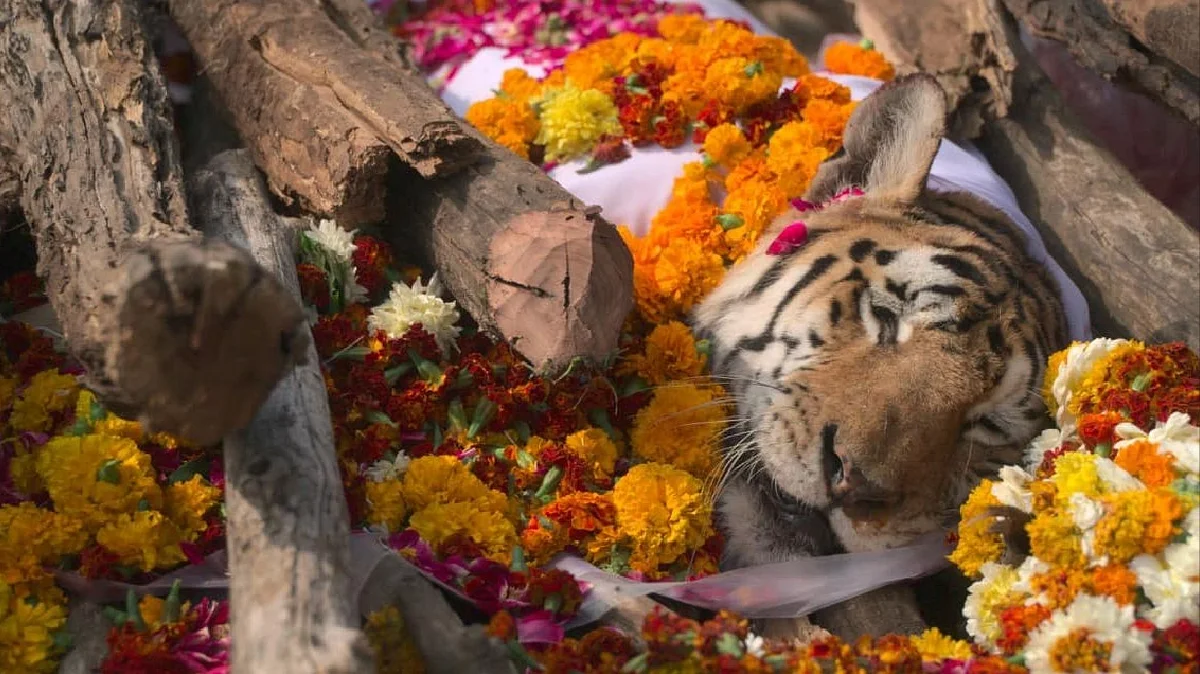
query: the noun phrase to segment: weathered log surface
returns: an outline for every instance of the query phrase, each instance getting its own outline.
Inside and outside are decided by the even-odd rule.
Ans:
[[[1117,83],[1142,92],[1169,107],[1193,124],[1200,124],[1200,18],[1200,1],[1187,0],[1003,0],[1010,12],[1036,35],[1053,39],[1061,43],[1086,67]]]
[[[378,221],[382,218],[388,159],[394,153],[424,177],[446,176],[473,162],[481,151],[477,141],[465,133],[449,110],[417,75],[404,70],[394,48],[390,51],[364,49],[384,42],[362,32],[367,19],[337,3],[322,4],[309,0],[171,0],[169,10],[194,49],[205,75],[211,80],[257,165],[266,173],[271,190],[286,202],[350,227]]]
[[[1024,211],[1038,227],[1050,252],[1080,287],[1089,303],[1096,332],[1104,336],[1132,336],[1153,341],[1184,340],[1194,349],[1200,348],[1200,303],[1196,303],[1196,261],[1200,256],[1200,235],[1143,189],[1125,167],[1095,141],[1080,122],[1069,113],[1059,95],[1021,43],[1011,17],[993,0],[914,0],[901,6],[887,0],[856,0],[856,11],[863,31],[902,71],[931,66],[935,69],[958,59],[957,71],[988,68],[1003,86],[992,87],[980,98],[960,97],[960,117],[984,120],[980,145],[995,168],[1010,183]],[[986,36],[987,48],[947,56],[946,45],[956,39],[953,32],[936,27],[972,25],[971,34]],[[906,21],[901,14],[922,18]]]
[[[396,606],[404,619],[406,629],[421,653],[427,674],[516,674],[503,645],[489,638],[481,625],[465,626],[436,588],[413,567],[400,559],[393,553],[385,553],[367,576],[359,597],[360,610],[364,617],[388,605]]]
[[[99,670],[101,664],[108,652],[106,639],[112,624],[104,615],[100,605],[73,597],[68,604],[68,617],[65,631],[71,636],[71,648],[59,663],[58,674],[93,674]]]
[[[51,4],[19,0],[7,4],[0,25],[0,97],[5,107],[0,122],[0,156],[8,156],[21,184],[20,205],[36,236],[39,270],[72,352],[87,368],[90,385],[113,411],[204,445],[249,421],[291,359],[274,343],[263,342],[258,317],[273,302],[276,289],[246,253],[225,245],[203,243],[188,223],[165,85],[143,35],[139,5],[133,0],[68,0]]]
[[[248,426],[225,437],[226,500],[232,634],[232,672],[272,671],[346,673],[369,672],[373,658],[361,632],[349,575],[349,518],[337,466],[326,389],[308,330],[295,331],[282,346],[300,356],[300,363],[282,378]],[[281,221],[270,208],[265,186],[246,150],[230,150],[213,157],[190,181],[195,213],[208,235],[248,251],[284,288],[275,310],[279,316],[261,317],[270,324],[303,320],[293,256],[296,230]]]

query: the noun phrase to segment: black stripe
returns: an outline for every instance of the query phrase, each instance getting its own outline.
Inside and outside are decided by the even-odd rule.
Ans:
[[[993,324],[987,328],[987,335],[991,351],[996,354],[1001,355],[1006,355],[1008,350],[1003,338],[1003,334],[999,326]]]
[[[785,264],[788,258],[780,256],[775,258],[771,265],[755,283],[745,297],[745,299],[753,299],[765,292],[768,288],[782,277]]]
[[[949,297],[960,297],[966,294],[966,290],[959,286],[953,286],[938,284],[934,284],[917,290],[916,296],[926,292]]]
[[[860,263],[875,249],[876,245],[875,241],[868,239],[859,239],[852,244],[849,251],[851,259],[856,263]]]
[[[815,260],[804,274],[787,292],[776,307],[768,324],[762,333],[755,337],[740,339],[735,346],[735,350],[744,349],[755,351],[763,351],[774,336],[776,326],[783,313],[798,294],[829,270],[837,262],[837,257],[833,255],[825,255]]]
[[[889,278],[885,278],[885,289],[893,295],[903,302],[907,299],[907,283],[902,284],[898,284]]]
[[[822,346],[826,343],[816,332],[815,330],[810,330],[809,335],[809,341],[810,345],[814,348],[818,348]]]
[[[897,342],[898,328],[898,322],[897,315],[888,308],[873,304],[870,308],[871,315],[879,322],[880,326],[877,342],[880,344],[893,344]]]
[[[881,249],[875,252],[874,257],[876,264],[880,266],[885,266],[891,263],[897,254],[893,251]]]
[[[987,282],[981,272],[973,265],[962,258],[953,255],[945,254],[936,254],[931,257],[932,262],[945,268],[958,277],[971,281],[981,286],[986,286]]]
[[[831,326],[836,326],[840,320],[842,315],[842,306],[839,300],[835,299],[831,301],[829,320]]]

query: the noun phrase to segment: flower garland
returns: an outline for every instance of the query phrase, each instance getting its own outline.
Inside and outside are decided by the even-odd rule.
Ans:
[[[674,149],[693,142],[702,152],[702,160],[689,163],[676,180],[668,203],[654,216],[648,236],[634,237],[626,226],[620,230],[634,257],[634,291],[640,317],[654,325],[681,318],[720,282],[726,268],[751,252],[765,228],[805,191],[820,164],[840,148],[843,130],[854,107],[848,88],[810,73],[806,60],[783,38],[757,35],[736,22],[685,14],[661,17],[655,36],[625,32],[596,42],[566,56],[563,65],[538,81],[519,69],[506,71],[496,97],[472,104],[465,118],[501,145],[550,169],[562,162],[587,157],[586,171],[629,158],[630,148],[651,145]],[[839,44],[830,49],[830,71],[891,79],[894,69],[868,45]],[[786,79],[795,83],[781,90]]]
[[[181,601],[177,582],[165,599],[147,595],[138,600],[130,590],[124,609],[106,608],[107,615],[115,624],[107,638],[108,651],[100,666],[101,674],[228,674],[229,627],[229,605],[224,601],[218,602],[205,598],[195,605]]]
[[[1045,401],[1059,423],[1030,445],[1026,468],[1012,466],[1002,469],[998,480],[983,482],[963,505],[958,544],[950,560],[976,579],[964,612],[975,643],[1022,663],[1032,672],[1194,672],[1200,664],[1200,416],[1200,359],[1181,344],[1151,346],[1123,339],[1098,339],[1073,346],[1051,357],[1044,389]],[[1022,560],[998,531],[1010,519],[1027,538],[1030,554]]]
[[[0,321],[0,671],[54,671],[65,646],[66,597],[55,583],[54,570],[87,578],[143,583],[164,572],[200,560],[225,545],[222,510],[223,478],[220,457],[164,434],[147,435],[138,424],[109,414],[79,382],[79,369],[64,358],[47,336],[25,323]]]

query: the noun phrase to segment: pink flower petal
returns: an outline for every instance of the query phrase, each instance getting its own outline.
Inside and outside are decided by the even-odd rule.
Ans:
[[[803,221],[796,221],[784,228],[768,248],[766,252],[769,255],[782,255],[790,253],[804,245],[808,237],[808,227]]]

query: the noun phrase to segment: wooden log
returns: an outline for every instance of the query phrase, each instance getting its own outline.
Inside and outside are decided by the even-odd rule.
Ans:
[[[383,215],[385,181],[389,157],[394,153],[424,177],[446,176],[475,161],[481,149],[476,139],[463,132],[454,116],[418,76],[401,69],[394,51],[389,57],[363,48],[363,44],[383,44],[377,40],[365,41],[352,20],[336,24],[331,16],[353,16],[327,12],[313,0],[170,0],[171,14],[193,47],[204,73],[213,83],[255,162],[266,173],[271,190],[288,204],[331,218],[348,227],[379,221]]]
[[[279,288],[245,252],[223,244],[205,244],[188,224],[166,91],[158,66],[142,35],[142,17],[136,0],[67,0],[50,4],[17,0],[0,11],[0,97],[5,107],[0,119],[0,157],[9,157],[21,184],[20,204],[37,238],[39,272],[46,281],[47,295],[62,323],[71,351],[87,368],[88,384],[112,411],[201,444],[215,442],[232,429],[246,424],[293,358],[282,347],[300,325],[299,316],[279,311]]]
[[[1194,349],[1200,348],[1200,305],[1196,301],[1196,261],[1200,256],[1200,235],[1144,190],[1124,166],[1094,140],[1083,125],[1066,108],[1060,96],[1021,43],[1012,19],[996,0],[912,0],[901,5],[887,0],[856,0],[856,15],[864,33],[902,70],[929,68],[935,72],[966,72],[988,68],[1003,86],[992,87],[981,98],[960,97],[960,115],[986,121],[979,144],[997,171],[1010,183],[1023,209],[1038,228],[1050,252],[1080,287],[1089,303],[1095,329],[1105,337],[1131,336],[1154,341],[1184,340]],[[948,54],[946,44],[961,38],[938,27],[972,25],[966,40],[977,42],[980,49]]]
[[[1141,92],[1162,103],[1193,124],[1200,124],[1200,40],[1196,28],[1200,23],[1200,3],[1192,0],[1022,0],[1003,0],[1009,11],[1035,35],[1052,39],[1063,44],[1082,65],[1114,82]]]
[[[58,674],[92,674],[100,669],[101,664],[108,653],[107,636],[113,624],[104,614],[100,605],[78,598],[71,598],[68,604],[67,633],[71,638],[71,648],[59,663]]]
[[[276,671],[297,672],[352,673],[373,671],[372,654],[361,631],[349,574],[349,517],[338,470],[326,390],[309,332],[301,331],[290,347],[304,358],[281,379],[249,425],[224,438],[227,526],[232,634],[231,671],[244,673]],[[299,305],[299,287],[294,264],[295,229],[280,221],[270,207],[265,186],[246,150],[233,150],[216,155],[190,182],[196,215],[206,233],[247,251],[287,290],[290,305]]]

